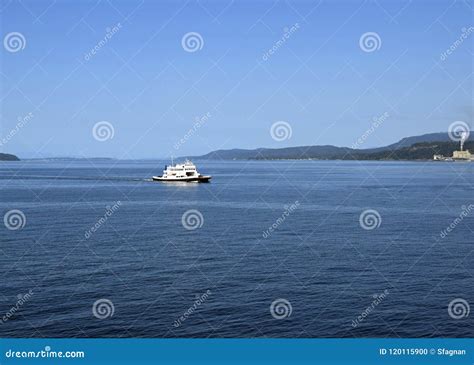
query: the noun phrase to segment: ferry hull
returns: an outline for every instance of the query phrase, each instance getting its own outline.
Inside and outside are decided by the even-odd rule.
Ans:
[[[207,183],[211,180],[211,176],[205,176],[178,178],[164,178],[161,176],[154,176],[152,177],[153,181],[170,182],[192,182]]]

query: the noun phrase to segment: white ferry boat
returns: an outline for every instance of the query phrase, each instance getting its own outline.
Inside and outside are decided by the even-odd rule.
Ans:
[[[154,176],[151,178],[155,181],[174,182],[209,182],[211,176],[200,175],[197,170],[195,165],[190,161],[186,160],[183,164],[166,165],[162,176]]]

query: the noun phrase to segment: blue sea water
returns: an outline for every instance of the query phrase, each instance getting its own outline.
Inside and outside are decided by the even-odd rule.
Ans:
[[[469,310],[474,302],[473,268],[474,224],[474,163],[318,161],[260,161],[200,162],[197,167],[201,173],[214,175],[210,184],[174,184],[149,181],[150,176],[160,174],[165,161],[65,161],[61,162],[21,161],[0,164],[0,212],[3,217],[13,210],[21,210],[20,224],[13,222],[1,224],[0,265],[0,337],[474,337],[473,315]],[[369,219],[360,223],[361,214],[368,211]]]

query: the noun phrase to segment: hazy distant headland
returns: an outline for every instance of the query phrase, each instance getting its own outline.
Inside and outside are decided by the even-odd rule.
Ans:
[[[84,160],[103,161],[112,161],[117,160],[113,158],[97,157],[88,158],[82,157],[43,157],[41,158],[23,158],[22,161],[44,161],[48,162],[49,161],[53,162],[58,161],[58,162],[65,161],[80,161]],[[0,161],[21,161],[16,155],[10,154],[0,153]]]
[[[39,158],[26,158],[22,160],[31,161],[43,161],[62,162],[83,161],[83,160],[98,161],[98,162],[103,161],[107,162],[109,161],[113,161],[118,160],[114,158],[102,157],[51,157],[43,157]]]
[[[339,147],[331,145],[276,148],[240,149],[221,150],[213,151],[207,154],[200,156],[187,156],[188,158],[198,160],[263,160],[296,159],[337,160],[431,160],[435,154],[447,156],[451,156],[454,151],[459,149],[459,143],[451,140],[447,133],[433,133],[423,135],[404,138],[398,142],[387,146],[367,149],[362,149],[351,147]],[[465,149],[474,151],[474,142],[465,142]]]

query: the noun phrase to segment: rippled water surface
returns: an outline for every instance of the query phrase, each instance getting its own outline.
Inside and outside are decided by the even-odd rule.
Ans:
[[[0,163],[1,216],[12,210],[21,210],[26,220],[24,227],[14,231],[1,225],[0,266],[0,337],[420,337],[474,337],[473,315],[462,312],[474,299],[473,271],[474,223],[474,163],[298,161],[238,162],[203,162],[198,164],[199,172],[215,176],[210,184],[180,184],[154,183],[146,179],[160,173],[165,162],[24,162]],[[366,210],[374,210],[361,224],[360,215]],[[450,302],[456,303],[457,313],[447,311]]]

